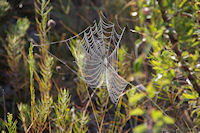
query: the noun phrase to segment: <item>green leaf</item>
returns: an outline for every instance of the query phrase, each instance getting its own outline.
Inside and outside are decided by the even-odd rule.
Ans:
[[[175,70],[173,69],[171,69],[170,72],[173,78],[174,76],[175,78]]]
[[[193,117],[195,113],[200,114],[200,108],[196,108],[196,109],[192,111],[191,116],[192,117]]]
[[[147,92],[150,98],[153,98],[155,95],[156,91],[152,84],[153,83],[149,83],[147,87]]]
[[[134,65],[134,70],[135,72],[139,72],[141,69],[142,65],[144,61],[144,57],[142,55],[140,56],[135,60]]]
[[[20,18],[22,19],[18,19],[17,22],[17,33],[15,34],[17,34],[21,37],[25,35],[26,32],[29,27],[30,23],[28,19],[26,18]]]
[[[183,53],[182,51],[182,55],[181,53],[182,57],[184,57],[184,58],[188,56],[190,54],[186,51],[184,51]]]
[[[186,2],[188,1],[186,0],[182,0],[180,4],[179,3],[179,8],[181,8],[185,3]]]
[[[165,123],[169,124],[173,124],[174,123],[174,119],[168,116],[164,116],[163,118]]]
[[[134,133],[143,133],[147,131],[147,126],[144,124],[143,124],[136,126],[134,129]]]
[[[9,120],[5,121],[5,125],[9,133],[16,133],[17,131],[17,125],[16,127],[17,123],[17,120],[13,121],[15,122],[12,121],[13,117],[13,115],[8,112],[7,115],[7,119]]]
[[[132,105],[136,105],[138,101],[142,99],[145,95],[144,93],[136,93],[136,94],[130,97],[129,98],[129,103]]]
[[[193,99],[196,99],[198,97],[196,95],[188,93],[183,93],[182,95],[184,99],[191,99],[189,100]]]
[[[140,109],[141,108],[137,108],[135,109],[134,109],[130,111],[130,115],[143,115],[144,114],[144,110]]]
[[[152,118],[154,121],[158,121],[157,120],[162,118],[163,115],[161,111],[153,109],[152,112]]]
[[[135,30],[138,32],[142,31],[141,30],[141,28],[137,26],[135,26]]]
[[[44,14],[44,15],[48,15],[49,13],[53,8],[52,6],[50,7],[49,8]]]
[[[200,2],[196,2],[195,5],[195,7],[198,11],[200,8]]]
[[[162,126],[164,125],[164,121],[162,120],[158,120],[155,124],[153,128],[153,132],[156,133],[160,133],[161,131]]]
[[[156,36],[154,37],[157,39],[162,36],[163,32],[165,28],[163,27],[161,27],[159,31],[158,29]]]
[[[10,8],[10,4],[5,0],[1,0],[0,3],[0,17],[4,16],[4,14],[5,16],[7,12]]]
[[[194,61],[198,61],[197,60],[199,57],[199,52],[200,51],[196,50],[194,55],[192,54],[190,54],[190,56]]]

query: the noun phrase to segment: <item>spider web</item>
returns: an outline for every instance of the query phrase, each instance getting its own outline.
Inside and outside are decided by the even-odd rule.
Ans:
[[[118,74],[118,55],[119,45],[123,35],[125,28],[121,29],[119,26],[119,33],[116,31],[115,24],[109,21],[101,14],[99,22],[94,21],[93,25],[88,27],[77,35],[70,38],[69,39],[56,42],[48,43],[53,44],[64,42],[72,53],[76,60],[75,61],[81,72],[81,78],[87,83],[89,87],[94,88],[98,88],[100,87],[107,88],[111,101],[115,104],[117,104],[120,97],[126,87],[128,82],[124,79]],[[50,55],[51,55],[68,67],[72,71],[76,74],[80,75],[70,67],[60,58],[57,57],[48,51]],[[78,43],[77,48],[70,47],[74,40],[78,40],[75,42]],[[40,47],[42,45],[34,45]]]
[[[146,91],[146,88],[141,84],[135,86],[124,79],[118,74],[118,55],[119,45],[123,35],[125,28],[121,29],[119,25],[120,35],[116,30],[114,24],[108,21],[101,12],[100,20],[97,24],[94,20],[94,25],[88,27],[84,30],[78,34],[65,40],[53,42],[47,44],[43,44],[39,45],[35,43],[32,45],[40,48],[44,45],[48,45],[65,43],[68,48],[76,59],[75,61],[81,72],[81,78],[87,83],[89,87],[94,88],[103,87],[107,88],[111,100],[114,104],[118,104],[119,98],[124,94],[123,92],[127,85],[129,84],[140,92]],[[45,50],[53,57],[66,66],[70,70],[74,73],[79,76],[79,73],[77,72],[67,63],[60,57],[56,56],[46,49],[42,48]],[[162,113],[168,116],[163,109],[150,98],[151,97],[146,96]],[[72,44],[75,40],[79,40],[75,42],[79,45],[75,49]],[[125,92],[127,93],[133,89],[131,89]],[[180,129],[175,123],[174,125],[179,129]]]
[[[126,81],[118,75],[118,52],[119,46],[124,30],[124,29],[121,30],[121,34],[118,34],[113,23],[109,22],[105,22],[101,17],[99,21],[99,23],[94,22],[94,25],[92,26],[87,30],[82,34],[84,34],[83,39],[82,39],[78,42],[81,44],[77,46],[79,46],[79,52],[82,51],[85,55],[83,60],[79,61],[77,61],[78,65],[82,72],[82,76],[84,77],[86,83],[92,88],[106,87],[108,91],[111,101],[116,104],[119,100],[120,96],[127,85],[127,81]]]

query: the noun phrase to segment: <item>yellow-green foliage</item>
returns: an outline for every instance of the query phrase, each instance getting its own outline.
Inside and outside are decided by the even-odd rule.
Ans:
[[[25,36],[26,32],[29,27],[30,23],[28,19],[26,18],[19,18],[17,21],[16,25],[10,25],[10,26],[7,32],[7,36],[6,38],[8,45],[5,44],[3,45],[7,53],[7,59],[8,65],[10,69],[9,76],[10,74],[10,81],[12,85],[16,90],[16,91],[21,88],[21,84],[23,83],[19,83],[22,77],[19,78],[18,76],[20,75],[21,67],[23,67],[23,64],[21,63],[22,59],[22,56],[24,51],[24,47],[23,36]]]
[[[13,115],[9,113],[7,115],[7,121],[5,121],[5,125],[9,133],[16,133],[17,131],[17,125],[16,127],[17,123],[17,121],[16,119],[13,123]],[[3,131],[2,130],[2,132],[3,132]]]
[[[44,0],[40,1],[38,0],[35,4],[36,13],[40,16],[35,18],[39,28],[38,30],[40,38],[41,51],[41,56],[39,65],[41,77],[39,77],[38,70],[35,69],[37,64],[36,60],[34,60],[33,49],[34,51],[34,45],[31,41],[29,51],[29,59],[30,81],[31,103],[31,111],[25,104],[19,103],[18,108],[20,112],[20,117],[22,121],[25,132],[42,132],[46,130],[57,132],[87,132],[87,127],[86,125],[88,121],[88,116],[86,112],[83,113],[78,111],[74,110],[74,107],[70,109],[69,106],[70,101],[69,92],[64,89],[60,89],[57,102],[54,102],[50,94],[50,91],[52,87],[51,79],[52,77],[53,57],[49,56],[48,53],[49,46],[44,44],[48,43],[47,34],[49,30],[46,25],[47,25],[47,18],[49,11],[50,13],[51,8],[48,8],[49,0],[47,1]],[[34,82],[34,78],[38,82],[41,98],[40,100],[36,100],[35,93],[36,88]],[[27,114],[29,117],[28,119]],[[49,126],[52,125],[52,127]]]
[[[32,97],[31,102],[31,119],[33,123],[33,131],[42,131],[46,129],[48,123],[47,119],[51,111],[50,107],[52,106],[53,102],[53,100],[50,95],[51,86],[52,68],[53,62],[53,58],[49,56],[47,52],[46,52],[48,49],[48,45],[44,45],[48,42],[47,34],[48,30],[47,27],[48,15],[51,10],[52,9],[48,7],[50,0],[47,1],[43,0],[42,1],[38,0],[35,3],[36,16],[36,20],[38,27],[38,31],[40,38],[40,44],[42,45],[42,49],[40,62],[39,64],[41,77],[40,78],[35,70],[35,76],[37,81],[38,81],[40,93],[41,95],[41,100],[38,105],[35,105],[35,98],[33,83],[33,56],[31,52],[32,52],[33,47],[31,44],[30,51],[30,57],[32,61],[30,65],[31,83],[30,89]]]
[[[167,124],[172,124],[176,127],[171,127],[172,132],[176,128],[179,132],[196,131],[197,127],[190,124],[195,123],[199,126],[199,118],[192,117],[186,121],[183,119],[189,114],[194,114],[188,112],[192,111],[199,114],[195,109],[199,104],[198,99],[199,101],[198,95],[200,95],[199,86],[199,76],[197,64],[199,64],[199,42],[197,38],[199,37],[197,25],[197,12],[199,12],[199,6],[194,6],[198,3],[197,1],[161,0],[147,2],[145,1],[138,1],[140,22],[138,26],[135,26],[135,33],[138,33],[143,36],[136,42],[140,42],[145,39],[146,48],[150,45],[152,50],[146,55],[149,62],[153,69],[151,82],[148,83],[147,90],[148,97],[154,98],[150,101],[154,104],[149,105],[149,103],[145,104],[147,107],[155,105],[158,110],[153,109],[149,111],[142,110],[145,105],[139,106],[137,99],[141,98],[140,94],[137,93],[130,97],[129,95],[129,101],[132,105],[136,105],[137,108],[130,111],[130,115],[143,116],[148,115],[147,120],[148,130],[145,124],[140,125],[134,129],[135,132],[144,132],[151,129],[154,132],[161,132]],[[186,100],[192,108],[187,108],[191,111],[176,111],[184,109],[183,103]],[[166,103],[170,104],[167,108],[161,103]],[[167,116],[164,112],[168,112],[171,117]],[[160,101],[159,108],[156,104]],[[149,120],[152,124],[148,124]],[[176,126],[175,121],[178,123]]]
[[[35,96],[34,81],[33,75],[34,69],[34,65],[33,50],[33,45],[31,42],[29,50],[29,62],[30,78],[30,85],[31,101],[31,121],[33,122],[33,126],[35,126]],[[19,108],[20,113],[23,114],[21,108]],[[22,120],[24,118],[22,114],[21,116]],[[24,128],[26,128],[26,127],[25,125]],[[26,131],[28,129],[25,129],[25,130]]]
[[[55,119],[56,127],[58,128],[57,131],[58,132],[65,132],[69,126],[71,128],[71,125],[69,125],[71,120],[70,114],[70,110],[69,105],[70,101],[69,92],[64,89],[60,89],[60,93],[58,95],[58,100],[57,102],[59,103],[54,103],[54,108],[56,116],[57,119]],[[68,130],[69,132],[70,130],[70,129]]]
[[[51,5],[49,8],[49,6],[50,0],[37,0],[34,5],[35,5],[36,16],[35,18],[37,23],[39,36],[40,38],[40,42],[42,46],[44,49],[42,49],[42,55],[46,55],[47,54],[46,50],[43,50],[46,49],[48,50],[49,45],[45,45],[48,43],[47,33],[50,29],[52,27],[47,27],[48,16],[50,12],[52,9]]]
[[[10,8],[10,4],[6,1],[8,0],[1,0],[0,3],[0,18],[5,15]]]
[[[9,71],[9,83],[17,90],[22,88],[20,72],[24,76],[22,66],[27,63],[21,60],[26,58],[26,54],[29,54],[28,59],[30,75],[29,89],[30,91],[30,102],[18,104],[19,116],[20,120],[18,130],[26,132],[57,132],[62,133],[67,132],[74,133],[97,132],[131,132],[140,133],[151,132],[155,133],[166,132],[196,132],[200,130],[200,105],[199,101],[200,89],[200,61],[199,57],[200,45],[199,41],[200,35],[199,24],[200,0],[134,0],[130,1],[124,0],[102,0],[101,2],[97,0],[90,1],[82,0],[77,1],[67,0],[52,1],[48,0],[35,0],[35,21],[31,22],[31,25],[37,24],[37,37],[34,38],[34,43],[30,42],[29,53],[26,50],[24,38],[30,25],[28,18],[19,18],[16,13],[14,16],[17,20],[16,24],[10,25],[5,35],[5,40],[3,44],[6,54],[5,58],[8,63]],[[117,106],[112,105],[105,87],[92,89],[80,78],[81,74],[79,67],[84,67],[83,62],[85,55],[81,53],[77,54],[79,44],[78,40],[72,40],[69,49],[75,59],[78,66],[72,66],[78,73],[77,78],[67,70],[62,70],[64,73],[62,81],[57,82],[57,76],[62,74],[56,72],[57,68],[63,68],[62,63],[66,66],[65,61],[58,63],[56,59],[64,60],[71,65],[69,54],[61,53],[69,50],[58,51],[63,47],[63,41],[59,43],[50,43],[53,39],[62,40],[67,38],[69,32],[78,35],[72,30],[79,31],[83,29],[81,26],[91,25],[89,18],[95,14],[97,10],[102,10],[109,19],[113,20],[118,18],[120,25],[126,25],[127,29],[121,42],[118,57],[119,75],[130,82],[126,88]],[[13,121],[12,114],[8,113],[6,121],[0,119],[0,128],[11,133],[17,132],[17,121]],[[0,18],[6,18],[5,14],[15,8],[5,0],[0,0]],[[48,22],[52,18],[59,25],[53,29]],[[21,3],[25,7],[28,2],[21,1],[17,7],[17,12],[26,8],[18,9]],[[64,78],[69,78],[70,82],[76,83],[68,86],[68,82]],[[144,85],[137,88],[133,85],[142,83]],[[5,100],[1,96],[0,90],[0,102]],[[62,31],[63,37],[59,36]],[[60,55],[63,57],[53,58]],[[64,82],[64,86],[59,84]],[[0,25],[3,30],[5,28]],[[48,52],[52,52],[53,56]]]
[[[41,97],[43,98],[44,102],[48,102],[50,96],[49,92],[51,88],[52,67],[53,63],[53,58],[49,56],[47,50],[48,52],[49,45],[47,44],[48,42],[47,33],[50,28],[51,27],[47,27],[48,15],[52,8],[53,7],[49,7],[49,4],[50,0],[41,0],[43,1],[38,0],[35,2],[35,6],[36,16],[35,18],[37,23],[38,29],[38,33],[40,38],[41,52],[41,61],[39,65],[41,70],[42,78],[37,77],[37,80],[39,84],[39,88],[41,93]]]

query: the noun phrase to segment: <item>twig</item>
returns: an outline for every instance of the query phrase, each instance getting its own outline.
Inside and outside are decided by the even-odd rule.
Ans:
[[[147,133],[153,133],[154,122],[153,121],[151,116],[152,112],[152,105],[150,101],[148,101],[147,105],[148,103],[147,108],[148,108],[147,115],[147,124],[148,128]]]
[[[6,119],[6,104],[5,97],[5,93],[4,89],[2,89],[3,91],[3,100],[4,112],[4,122]],[[4,128],[5,131],[5,124],[3,128]]]
[[[99,132],[100,133],[102,132],[102,129],[105,116],[106,112],[109,99],[109,97],[107,97],[106,103],[105,107],[106,105],[105,110],[103,114],[103,117],[101,121]]]
[[[99,128],[99,123],[97,117],[95,113],[95,109],[92,101],[91,94],[90,96],[89,92],[87,87],[86,90],[88,94],[90,103],[91,103],[91,105],[94,115],[96,123],[97,123],[98,129],[99,131],[100,126]]]

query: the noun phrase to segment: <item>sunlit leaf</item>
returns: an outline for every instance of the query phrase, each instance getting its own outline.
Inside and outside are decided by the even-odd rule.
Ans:
[[[144,114],[144,110],[140,109],[141,108],[137,108],[135,109],[134,109],[130,111],[130,115],[143,115]]]
[[[147,128],[148,127],[144,124],[143,124],[136,126],[134,129],[134,133],[142,133],[146,132]]]
[[[152,119],[155,121],[161,118],[162,116],[163,118],[163,115],[161,111],[153,109],[152,112]]]
[[[174,119],[172,119],[172,118],[168,116],[164,116],[163,118],[165,123],[169,124],[173,124],[174,123]]]

